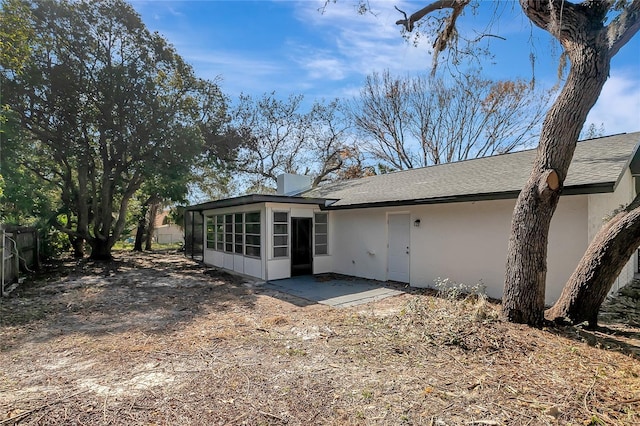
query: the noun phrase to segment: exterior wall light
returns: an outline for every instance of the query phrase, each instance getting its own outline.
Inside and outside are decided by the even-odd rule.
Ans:
[[[420,227],[421,220],[420,219],[416,219],[414,222],[414,227]]]

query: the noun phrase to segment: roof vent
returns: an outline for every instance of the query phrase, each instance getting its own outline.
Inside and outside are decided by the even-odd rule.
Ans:
[[[312,180],[311,176],[291,174],[282,174],[277,177],[277,194],[279,195],[292,196],[297,195],[307,190],[311,189],[312,184]]]

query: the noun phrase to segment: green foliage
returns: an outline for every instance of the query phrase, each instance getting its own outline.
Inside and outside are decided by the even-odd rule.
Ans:
[[[0,4],[1,5],[0,16],[0,67],[4,69],[13,70],[19,73],[25,65],[31,52],[30,42],[35,36],[33,28],[30,25],[30,11],[25,2],[18,0],[3,0]]]
[[[185,212],[185,206],[175,206],[171,208],[167,218],[169,222],[177,225],[182,229],[184,228]]]
[[[71,250],[71,246],[68,235],[50,226],[42,226],[38,223],[35,223],[39,231],[40,239],[40,254],[43,259],[53,258],[57,258],[70,251]]]
[[[192,69],[160,35],[148,31],[135,11],[123,0],[87,1],[66,1],[22,3],[29,9],[29,26],[34,32],[28,57],[19,71],[16,64],[3,75],[3,99],[15,113],[21,132],[13,164],[21,176],[15,177],[27,191],[32,189],[31,179],[45,189],[50,200],[49,209],[62,215],[65,220],[54,222],[55,226],[73,238],[87,241],[96,257],[108,257],[110,250],[126,227],[129,205],[136,192],[143,191],[139,196],[161,194],[168,200],[184,201],[191,171],[206,153],[215,153],[214,137],[226,119],[226,101],[216,84],[197,78]],[[16,192],[15,199],[28,200]]]
[[[25,133],[20,130],[18,118],[14,112],[5,107],[0,138],[0,167],[1,177],[4,181],[3,194],[0,194],[0,216],[4,222],[16,225],[32,226],[41,218],[45,221],[53,215],[53,211],[58,208],[58,193],[54,185],[47,181],[40,180],[24,165],[26,160],[35,161],[34,154],[31,150],[32,145],[26,137]]]

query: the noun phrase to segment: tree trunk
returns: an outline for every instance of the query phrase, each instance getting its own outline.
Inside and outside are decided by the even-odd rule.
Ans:
[[[154,200],[151,204],[149,208],[148,215],[148,224],[147,228],[145,246],[145,250],[150,251],[152,250],[152,245],[154,234],[156,227],[156,220],[158,211],[160,207],[160,201]]]
[[[77,237],[69,237],[73,250],[73,256],[78,259],[83,258],[85,255],[85,251],[84,246],[85,240],[81,238]]]
[[[112,245],[110,241],[96,238],[90,242],[92,249],[90,259],[94,260],[103,261],[109,261],[113,259],[111,252]]]
[[[139,252],[143,251],[142,245],[146,228],[146,215],[142,215],[139,220],[135,238],[134,246],[133,251],[137,251]]]
[[[557,205],[559,196],[557,183],[553,188],[546,182],[543,171],[534,171],[525,188],[521,193],[512,218],[512,226],[508,249],[508,253],[502,311],[507,319],[514,322],[536,325],[542,324],[545,298],[546,265],[548,234],[551,219]],[[553,175],[554,171],[547,171],[549,176]]]
[[[588,114],[598,98],[609,73],[610,58],[601,18],[577,8],[566,9],[559,18],[549,2],[537,2],[521,0],[525,13],[539,26],[549,31],[559,39],[572,64],[566,82],[556,101],[547,114],[543,125],[536,157],[531,175],[519,196],[513,214],[506,269],[502,311],[506,320],[538,326],[544,321],[546,273],[546,260],[549,228],[573,155],[578,137]]]
[[[640,195],[638,195],[632,204],[605,224],[593,239],[578,266],[563,289],[561,296],[554,306],[547,311],[545,315],[548,320],[559,322],[568,321],[574,323],[588,321],[590,327],[596,327],[598,312],[614,282],[630,258],[640,245]]]

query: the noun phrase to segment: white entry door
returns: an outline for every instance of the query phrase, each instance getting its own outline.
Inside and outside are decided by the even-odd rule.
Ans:
[[[410,214],[392,214],[388,216],[388,279],[390,280],[408,283],[409,279],[410,239]]]

